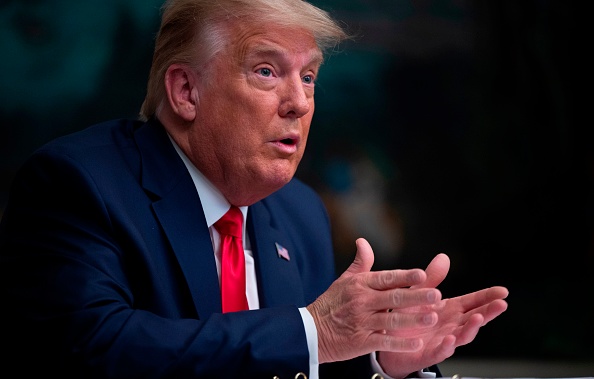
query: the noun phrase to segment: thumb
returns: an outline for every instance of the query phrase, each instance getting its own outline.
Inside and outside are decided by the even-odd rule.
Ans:
[[[369,272],[373,266],[374,260],[374,256],[373,251],[369,243],[366,239],[362,238],[358,238],[356,241],[356,255],[353,261],[344,274],[355,274],[365,272]]]
[[[436,288],[446,277],[449,271],[450,267],[450,260],[448,256],[444,253],[440,253],[434,257],[427,267],[425,271],[427,275],[427,278],[425,282],[419,285],[412,286],[412,288]]]

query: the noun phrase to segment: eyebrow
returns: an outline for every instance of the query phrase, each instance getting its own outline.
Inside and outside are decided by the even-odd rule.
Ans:
[[[245,57],[264,56],[283,57],[289,55],[289,50],[272,45],[266,44],[260,44],[256,46],[253,46],[245,56]],[[306,65],[321,65],[324,59],[323,54],[319,49],[311,49],[311,55],[309,60]]]

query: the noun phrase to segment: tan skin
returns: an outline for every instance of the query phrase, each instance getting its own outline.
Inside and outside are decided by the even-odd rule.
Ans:
[[[302,30],[289,32],[285,29],[272,27],[248,33],[236,32],[237,38],[229,49],[215,57],[207,73],[193,71],[182,65],[172,65],[166,73],[166,84],[170,107],[166,107],[159,117],[179,146],[199,170],[218,188],[231,204],[239,206],[252,204],[277,190],[291,180],[303,155],[314,110],[314,84],[322,59],[322,55],[310,34]]]
[[[424,271],[419,269],[370,272],[373,261],[373,252],[368,242],[361,238],[356,241],[357,250],[355,260],[324,294],[308,307],[315,320],[319,336],[319,352],[320,362],[341,360],[377,350],[379,364],[389,376],[400,379],[411,373],[440,362],[453,355],[456,347],[470,343],[476,336],[481,327],[507,310],[506,298],[509,291],[504,287],[496,286],[453,298],[441,299],[441,293],[436,288],[445,278],[449,270],[450,261],[446,254],[437,254]]]
[[[199,72],[185,65],[174,64],[167,70],[165,81],[168,99],[158,117],[176,142],[197,168],[217,187],[230,203],[238,206],[250,205],[277,190],[291,180],[303,155],[314,110],[314,85],[323,57],[308,30],[297,28],[289,29],[273,25],[251,29],[233,25],[233,43],[213,59],[207,72]],[[456,347],[472,342],[481,327],[506,310],[507,288],[494,287],[450,299],[442,299],[438,287],[449,271],[449,258],[444,254],[437,255],[426,269],[372,271],[373,251],[365,239],[357,239],[356,244],[357,251],[353,264],[318,299],[307,307],[318,329],[319,363],[349,359],[373,352],[379,352],[378,360],[385,372],[393,377],[398,378],[442,361],[452,355]]]

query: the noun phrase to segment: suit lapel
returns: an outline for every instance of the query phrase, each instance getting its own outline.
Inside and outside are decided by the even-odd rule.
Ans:
[[[273,217],[262,201],[251,206],[248,219],[248,229],[256,266],[260,303],[261,308],[283,305],[305,306],[303,287],[299,273],[296,256],[297,252],[287,235],[282,233],[273,223]],[[289,260],[279,256],[276,243],[287,249],[289,255],[294,254],[293,258]]]
[[[156,122],[150,122],[135,134],[142,161],[142,184],[145,189],[155,195],[156,199],[153,204],[154,211],[172,247],[187,282],[198,314],[204,316],[221,311],[220,289],[212,245],[207,225],[199,198],[190,175],[168,138],[162,126]]]
[[[142,177],[142,184],[145,189],[154,195],[153,209],[172,247],[189,287],[198,314],[204,316],[221,311],[220,288],[210,236],[199,198],[192,180],[183,162],[171,144],[162,126],[156,121],[152,121],[136,132],[136,141],[141,155]],[[247,227],[255,260],[261,308],[283,305],[305,306],[302,283],[297,264],[297,251],[286,234],[281,232],[274,224],[275,220],[263,200],[250,207]],[[279,256],[276,245],[277,243],[286,248],[289,254],[295,255],[289,260]]]

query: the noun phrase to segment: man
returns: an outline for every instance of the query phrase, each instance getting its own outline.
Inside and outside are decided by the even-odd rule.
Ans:
[[[325,52],[347,36],[326,13],[300,0],[171,0],[165,4],[141,120],[114,120],[56,140],[38,150],[17,174],[0,230],[2,296],[5,303],[1,328],[7,354],[4,365],[24,374],[58,375],[63,378],[368,378],[377,373],[385,377],[426,376],[440,375],[435,365],[453,354],[455,347],[471,342],[480,328],[506,310],[506,288],[494,287],[451,299],[442,299],[437,287],[449,270],[449,259],[441,253],[424,269],[371,272],[374,252],[364,238],[356,241],[356,259],[335,282],[329,221],[321,201],[309,187],[292,178],[303,155],[314,108],[314,87]],[[218,221],[230,209],[239,210],[243,251],[242,280],[239,292],[249,310],[226,310],[226,239]],[[421,372],[432,365],[432,372]]]

